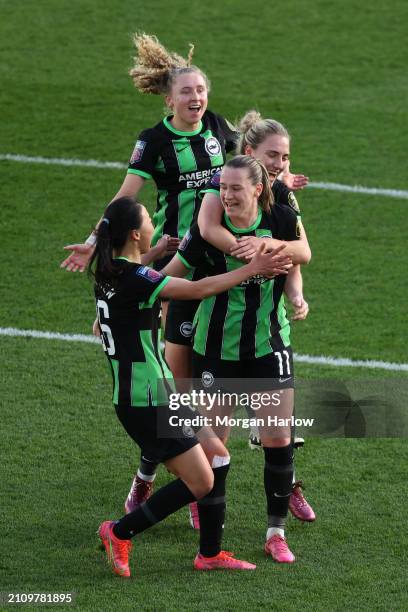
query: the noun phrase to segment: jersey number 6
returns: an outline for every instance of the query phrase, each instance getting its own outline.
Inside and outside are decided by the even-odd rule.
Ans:
[[[97,300],[97,315],[102,335],[102,341],[104,349],[110,356],[115,354],[115,346],[111,330],[109,326],[101,321],[101,316],[105,319],[109,319],[109,311],[108,306],[106,302],[102,300]]]

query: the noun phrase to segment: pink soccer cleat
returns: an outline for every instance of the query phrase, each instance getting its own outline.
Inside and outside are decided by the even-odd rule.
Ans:
[[[279,535],[275,534],[269,538],[265,544],[264,550],[267,555],[271,555],[274,560],[280,563],[292,563],[295,561],[295,557],[289,548],[285,539]]]
[[[306,522],[312,522],[317,518],[312,508],[305,498],[302,492],[302,488],[303,484],[302,481],[298,481],[293,484],[292,492],[289,499],[289,509],[293,516],[299,520]]]
[[[107,554],[108,562],[116,574],[122,577],[130,577],[130,571],[128,562],[132,544],[130,540],[121,540],[114,535],[113,531],[114,521],[104,521],[100,526],[98,530],[98,534],[103,544]]]
[[[126,514],[128,514],[136,509],[136,508],[150,497],[153,491],[153,482],[146,481],[142,479],[137,475],[136,475],[133,480],[128,496],[125,502],[125,510]]]
[[[194,561],[194,568],[198,570],[214,570],[218,569],[241,570],[252,570],[256,569],[256,565],[245,561],[234,558],[232,553],[225,551],[221,551],[215,557],[205,557],[198,553]]]
[[[199,530],[200,528],[200,523],[199,519],[198,506],[197,502],[193,502],[189,504],[189,518],[190,524],[193,529]]]

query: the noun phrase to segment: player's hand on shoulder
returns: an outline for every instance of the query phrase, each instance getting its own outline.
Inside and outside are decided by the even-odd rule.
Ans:
[[[302,294],[294,295],[290,300],[294,310],[293,314],[291,318],[292,321],[300,320],[304,320],[307,316],[309,311],[309,306]]]
[[[232,256],[245,261],[250,261],[260,247],[261,245],[265,243],[265,239],[254,236],[244,236],[236,239],[236,245],[231,248],[230,253]]]
[[[86,268],[92,255],[94,248],[94,246],[84,243],[82,244],[74,244],[65,246],[63,250],[68,250],[72,251],[70,255],[61,263],[60,267],[66,269],[67,271],[74,272],[78,271],[83,272]]]

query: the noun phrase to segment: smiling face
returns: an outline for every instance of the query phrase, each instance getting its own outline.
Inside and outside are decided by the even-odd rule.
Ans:
[[[220,186],[220,197],[226,213],[236,225],[234,219],[243,221],[250,224],[253,217],[257,215],[258,207],[258,198],[262,191],[262,183],[253,184],[249,176],[249,172],[247,168],[238,168],[224,167],[221,173]]]
[[[170,93],[166,98],[166,103],[172,110],[174,114],[172,121],[173,126],[180,131],[192,131],[197,128],[207,107],[208,101],[208,95],[207,86],[204,77],[198,72],[194,72],[180,73],[175,79],[172,85]]]
[[[271,183],[271,185],[278,175],[284,170],[289,159],[290,147],[289,139],[285,136],[277,134],[270,134],[255,148],[248,145],[245,148],[245,153],[261,161],[267,169]]]

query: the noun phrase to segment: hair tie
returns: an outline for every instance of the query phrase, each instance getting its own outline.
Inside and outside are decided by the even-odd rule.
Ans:
[[[103,218],[102,221],[103,222],[107,223],[109,225],[110,222],[109,219],[105,218]]]

